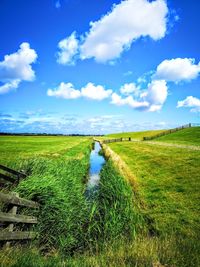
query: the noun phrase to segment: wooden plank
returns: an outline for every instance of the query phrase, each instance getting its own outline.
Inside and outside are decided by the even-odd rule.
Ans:
[[[18,206],[22,206],[34,208],[38,208],[39,206],[40,205],[36,202],[24,199],[24,198],[17,197],[12,194],[5,194],[1,192],[0,193],[0,200],[3,202],[13,204]]]
[[[19,172],[17,171],[7,167],[0,164],[0,169],[4,170],[5,171],[9,172],[18,176],[25,178],[28,176],[24,174],[25,173]]]
[[[0,178],[1,178],[12,183],[16,182],[17,180],[13,178],[6,175],[0,173]]]
[[[0,241],[17,240],[33,239],[34,238],[38,235],[37,234],[36,232],[27,232],[23,231],[25,232],[19,231],[12,232],[6,231],[1,231],[0,234]]]
[[[10,215],[16,215],[17,211],[17,206],[13,206],[9,211]],[[13,232],[14,226],[13,222],[9,224],[8,229],[9,232]],[[19,197],[19,194],[17,193],[12,193],[13,196],[18,197]],[[6,246],[9,247],[11,243],[9,241],[8,243],[7,241]]]
[[[37,223],[37,219],[36,217],[23,215],[15,214],[0,212],[0,221],[5,222],[22,223],[28,223],[33,224]]]

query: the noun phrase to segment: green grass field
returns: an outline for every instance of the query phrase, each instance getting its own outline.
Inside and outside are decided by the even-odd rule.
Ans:
[[[130,137],[134,139],[143,140],[144,135],[146,137],[152,136],[154,135],[162,132],[166,130],[150,130],[152,131],[148,131],[134,132],[128,132],[112,134],[107,135],[104,137],[102,137],[102,139],[111,138]]]
[[[200,146],[200,127],[193,127],[185,129],[184,129],[174,133],[169,134],[165,136],[164,136],[154,139],[154,141],[159,141],[171,143],[189,145],[196,145]]]
[[[154,266],[195,267],[200,265],[199,252],[199,227],[200,221],[199,216],[200,152],[176,147],[164,147],[143,142],[121,142],[108,144],[110,148],[119,155],[127,165],[133,181],[126,179],[113,164],[112,159],[108,160],[101,172],[101,177],[99,189],[92,201],[86,198],[85,193],[89,164],[89,158],[92,142],[92,138],[72,137],[25,137],[1,136],[0,141],[0,156],[2,164],[8,165],[17,169],[22,169],[28,174],[28,178],[20,182],[18,186],[12,190],[19,192],[20,196],[40,202],[40,210],[31,214],[37,216],[39,222],[35,229],[39,232],[39,238],[32,243],[30,247],[19,246],[0,250],[0,261],[3,267],[25,267],[74,266],[87,267],[128,266],[147,267]],[[134,133],[135,138],[141,138],[148,132]],[[151,130],[147,134],[152,134]]]
[[[154,222],[154,226],[159,232],[163,233],[177,231],[182,234],[195,236],[197,234],[198,226],[200,222],[199,217],[200,208],[196,205],[199,203],[199,194],[198,189],[200,185],[200,179],[199,175],[200,171],[200,152],[177,148],[169,148],[143,143],[135,143],[123,142],[121,143],[113,143],[109,145],[125,162],[134,175],[135,175],[141,196],[144,201],[147,208],[145,211],[150,215]]]
[[[50,158],[54,157],[58,157],[64,154],[70,157],[73,155],[69,151],[73,151],[75,157],[79,156],[82,150],[81,147],[83,143],[88,141],[90,138],[80,137],[76,137],[54,136],[15,136],[0,136],[0,159],[2,164],[10,163],[11,164],[18,159],[22,160],[23,159],[27,159],[31,157],[39,156],[50,157]]]
[[[197,247],[199,250],[200,227],[200,210],[199,206],[200,200],[199,196],[200,178],[200,151],[193,151],[181,148],[172,147],[168,148],[142,142],[120,142],[108,144],[112,150],[118,154],[127,165],[134,176],[134,181],[137,185],[139,195],[144,204],[141,208],[141,212],[148,218],[149,227],[153,233],[161,238],[173,239],[184,238],[184,246],[182,243],[179,253],[179,257],[185,257],[184,261],[187,262],[186,266],[197,266],[199,261]],[[180,252],[185,245],[190,253],[190,257],[187,251]]]

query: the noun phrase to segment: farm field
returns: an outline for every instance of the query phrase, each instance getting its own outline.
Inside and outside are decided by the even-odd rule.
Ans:
[[[66,155],[73,156],[69,151],[73,152],[75,158],[80,152],[81,154],[83,144],[89,143],[89,138],[83,137],[77,137],[55,136],[0,136],[0,155],[1,163],[8,163],[13,164],[13,162],[19,159],[27,159],[31,157],[39,156],[50,157],[58,157],[64,154]]]
[[[127,164],[134,181],[128,181],[113,163],[112,159],[108,159],[100,174],[100,184],[97,193],[92,200],[87,198],[85,194],[87,185],[90,154],[92,147],[92,138],[83,137],[28,137],[2,136],[0,140],[0,157],[3,164],[23,170],[28,174],[28,178],[20,182],[18,186],[12,190],[19,193],[22,197],[36,201],[41,205],[40,210],[31,214],[37,217],[39,222],[35,229],[39,233],[39,237],[28,247],[16,247],[0,250],[0,261],[3,267],[70,266],[89,266],[93,267],[102,266],[137,266],[142,267],[159,266],[198,266],[199,260],[198,252],[199,226],[199,192],[200,152],[172,147],[168,148],[142,142],[126,142],[110,143],[109,147]]]
[[[163,142],[179,144],[190,145],[195,145],[200,146],[200,127],[193,127],[185,129],[184,129],[174,133],[169,134],[165,136],[159,137],[153,140],[155,141],[159,141]]]

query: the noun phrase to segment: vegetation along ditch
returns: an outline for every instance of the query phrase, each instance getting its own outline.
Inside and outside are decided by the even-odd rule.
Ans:
[[[88,138],[70,147],[66,151],[62,148],[60,152],[52,155],[49,151],[47,153],[20,159],[14,164],[22,169],[28,174],[28,178],[20,182],[18,186],[13,190],[21,194],[19,196],[39,202],[41,208],[37,211],[33,211],[32,215],[38,217],[38,223],[35,230],[39,233],[38,239],[31,244],[38,249],[38,253],[53,255],[56,250],[62,260],[75,255],[83,255],[90,252],[95,253],[99,251],[103,251],[107,244],[116,240],[123,238],[132,239],[135,235],[135,228],[137,217],[135,214],[132,198],[132,190],[129,185],[113,166],[110,160],[106,161],[100,151],[101,149],[100,144],[96,142],[91,152],[92,140]],[[19,258],[28,257],[23,247],[23,252],[15,253],[16,259],[21,265]],[[12,266],[5,257],[10,254],[1,252],[2,262],[6,262],[6,266]],[[33,265],[33,259],[30,255],[30,263],[26,258],[26,262],[29,266]],[[86,176],[89,169],[89,176],[86,183]],[[92,192],[92,199],[85,193],[89,191],[90,197]],[[12,262],[16,260],[13,255]]]

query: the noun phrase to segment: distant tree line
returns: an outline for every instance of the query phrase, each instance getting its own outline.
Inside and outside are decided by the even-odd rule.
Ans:
[[[0,135],[5,135],[20,136],[103,136],[105,135],[95,134],[56,134],[40,133],[12,133],[4,132],[0,132]]]

